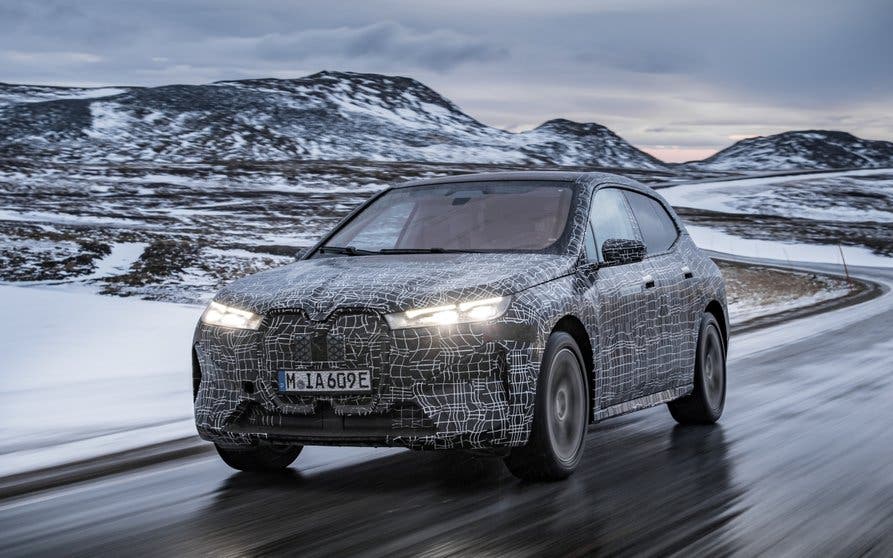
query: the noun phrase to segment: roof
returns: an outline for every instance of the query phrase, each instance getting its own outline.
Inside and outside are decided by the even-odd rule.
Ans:
[[[394,185],[393,188],[399,188],[435,184],[470,182],[503,181],[514,181],[533,180],[575,182],[587,183],[595,185],[608,182],[641,187],[639,183],[619,175],[599,172],[536,171],[507,171],[505,172],[495,172],[468,174],[460,174],[427,179],[419,179]]]

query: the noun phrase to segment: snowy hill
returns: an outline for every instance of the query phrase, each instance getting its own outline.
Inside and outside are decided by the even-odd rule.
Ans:
[[[783,170],[806,169],[862,168],[893,167],[893,142],[865,140],[845,132],[817,130],[793,131],[742,140],[704,160],[687,163],[683,166],[694,169],[718,171],[731,170]]]
[[[635,148],[607,128],[596,123],[579,123],[564,119],[555,119],[545,122],[533,130],[520,134],[531,157],[535,159],[539,153],[544,156],[544,162],[553,162],[557,164],[572,165],[583,164],[606,167],[622,166],[649,169],[663,168],[665,164],[652,156]],[[636,162],[635,165],[623,164],[618,166],[617,162]]]
[[[6,157],[47,159],[64,162],[116,162],[135,161],[175,163],[250,160],[256,161],[335,160],[407,161],[574,165],[652,169],[665,169],[665,164],[635,148],[603,126],[554,119],[528,132],[513,133],[488,126],[463,113],[457,106],[420,82],[404,77],[352,73],[322,72],[304,78],[227,81],[204,85],[176,85],[147,88],[82,89],[0,85],[0,150]]]

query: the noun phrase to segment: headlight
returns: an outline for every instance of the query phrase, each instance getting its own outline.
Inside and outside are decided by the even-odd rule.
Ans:
[[[404,312],[389,314],[385,316],[391,329],[399,329],[484,321],[497,318],[504,314],[511,300],[511,296],[504,296],[485,299],[481,300],[421,309],[408,310]]]
[[[263,317],[252,312],[231,307],[212,301],[202,315],[201,320],[204,324],[237,329],[242,329],[257,330],[261,323]]]

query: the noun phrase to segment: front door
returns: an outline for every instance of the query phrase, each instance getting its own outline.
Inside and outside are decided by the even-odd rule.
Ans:
[[[592,227],[597,256],[601,264],[590,292],[590,298],[596,309],[598,333],[596,401],[597,411],[654,393],[656,386],[661,385],[661,369],[658,362],[659,328],[659,300],[655,288],[656,284],[651,263],[647,259],[621,265],[605,266],[602,250],[605,241],[610,239],[643,240],[622,190],[607,187],[596,192],[591,215]]]
[[[623,191],[634,215],[646,247],[647,260],[651,263],[658,299],[658,318],[660,322],[660,337],[656,345],[661,371],[661,382],[654,386],[655,392],[681,388],[691,383],[694,356],[696,321],[701,317],[696,305],[698,286],[692,270],[688,267],[679,251],[680,230],[660,200],[639,192]]]

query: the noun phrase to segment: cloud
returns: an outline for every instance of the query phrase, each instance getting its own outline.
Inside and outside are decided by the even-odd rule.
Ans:
[[[80,52],[48,51],[49,52],[29,52],[17,50],[7,50],[5,51],[0,51],[0,56],[8,61],[15,63],[42,64],[89,64],[101,62],[103,57],[90,53]]]
[[[423,68],[443,72],[467,62],[487,62],[506,57],[508,50],[491,42],[444,29],[429,31],[418,31],[392,21],[386,21],[359,27],[342,27],[327,29],[312,29],[286,34],[279,33],[266,35],[257,39],[248,39],[240,42],[254,45],[258,55],[265,60],[282,61],[303,61],[315,58],[335,58],[348,59],[354,62],[365,60],[385,62],[410,68]]]
[[[728,145],[730,136],[762,135],[794,128],[840,128],[868,138],[893,139],[893,14],[889,0],[674,0],[553,0],[452,1],[443,3],[396,0],[357,2],[346,0],[152,0],[3,0],[0,4],[0,81],[62,84],[83,83],[154,85],[259,77],[297,77],[324,69],[397,74],[420,79],[485,123],[516,129],[531,127],[549,118],[562,117],[605,124],[630,141],[658,149],[718,148]]]

